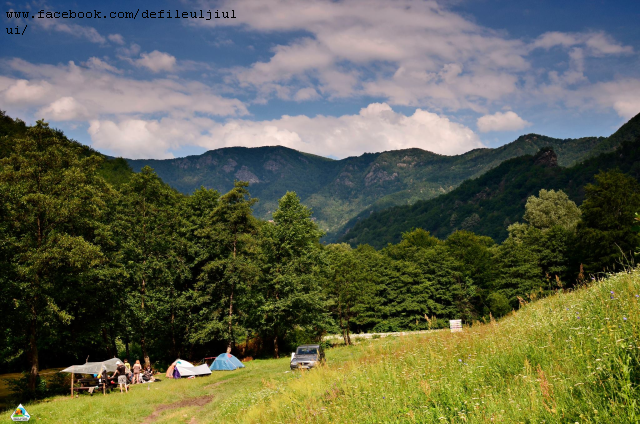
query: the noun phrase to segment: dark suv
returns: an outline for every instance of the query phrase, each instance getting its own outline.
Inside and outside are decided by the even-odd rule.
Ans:
[[[308,345],[302,345],[296,348],[296,352],[292,354],[290,365],[291,370],[302,369],[309,369],[324,361],[324,351],[321,345],[317,344],[310,344]]]

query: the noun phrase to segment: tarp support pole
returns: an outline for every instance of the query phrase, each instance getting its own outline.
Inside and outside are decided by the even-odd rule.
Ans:
[[[71,386],[71,396],[73,399],[74,383],[74,374],[72,371]]]

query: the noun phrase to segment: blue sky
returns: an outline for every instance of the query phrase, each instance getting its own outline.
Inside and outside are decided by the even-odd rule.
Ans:
[[[299,1],[277,0],[121,2],[3,2],[2,19],[6,28],[18,28],[25,35],[4,35],[0,55],[0,108],[30,123],[41,117],[77,140],[108,154],[133,158],[167,158],[196,154],[219,147],[281,145],[307,152],[337,158],[378,151],[415,147],[443,154],[458,154],[479,147],[497,147],[529,132],[558,137],[607,136],[640,110],[640,1],[557,1],[453,0],[443,1],[399,0]],[[236,19],[143,19],[143,12],[176,12],[235,11]],[[37,19],[38,12],[99,12],[108,18]],[[139,12],[135,19],[110,19],[111,12]],[[36,18],[18,19],[6,17],[11,11],[27,11]]]

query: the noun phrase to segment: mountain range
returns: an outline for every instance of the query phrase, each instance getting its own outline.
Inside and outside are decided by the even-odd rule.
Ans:
[[[235,147],[212,150],[199,155],[163,160],[139,159],[126,159],[136,173],[148,164],[169,185],[186,194],[202,186],[224,192],[232,188],[234,180],[250,181],[250,194],[260,200],[254,208],[257,217],[268,219],[277,207],[277,201],[288,191],[295,191],[304,204],[312,208],[318,224],[327,234],[322,241],[329,242],[335,241],[357,222],[374,212],[398,205],[410,205],[451,192],[467,179],[476,178],[507,160],[525,155],[534,154],[544,147],[551,147],[557,155],[557,163],[561,166],[571,166],[597,154],[612,151],[624,140],[630,138],[630,131],[622,129],[610,137],[589,137],[574,139],[558,139],[536,134],[527,134],[502,147],[476,149],[460,155],[446,156],[415,148],[377,153],[366,153],[361,156],[335,160],[305,153],[279,146],[251,148]]]
[[[201,186],[215,189],[223,193],[231,189],[235,180],[250,181],[250,194],[260,200],[253,209],[258,218],[269,219],[279,200],[287,191],[295,191],[305,204],[311,207],[318,224],[327,233],[322,242],[344,241],[353,244],[368,243],[378,247],[398,240],[402,231],[417,227],[428,229],[441,238],[456,229],[467,228],[499,240],[505,237],[507,224],[521,219],[527,197],[541,188],[562,188],[576,201],[581,201],[581,189],[598,170],[617,166],[629,173],[640,175],[634,149],[640,136],[640,113],[609,137],[588,137],[576,139],[558,139],[535,134],[524,135],[512,142],[498,148],[476,149],[460,155],[446,156],[415,148],[377,153],[366,153],[361,156],[335,160],[305,153],[279,146],[251,148],[234,147],[214,150],[195,156],[164,160],[109,158],[103,162],[100,172],[110,183],[117,185],[128,180],[133,171],[139,172],[146,165],[151,166],[165,183],[187,195]],[[0,159],[11,151],[11,138],[23,136],[28,127],[20,119],[13,120],[0,110]],[[104,155],[70,139],[88,155]],[[538,156],[542,148],[546,156],[542,163]],[[493,213],[490,220],[486,211]]]

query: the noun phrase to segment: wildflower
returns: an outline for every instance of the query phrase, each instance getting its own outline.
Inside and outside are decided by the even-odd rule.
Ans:
[[[625,321],[628,319],[625,317],[623,317],[623,320]]]
[[[462,362],[462,359],[459,359],[459,362]]]

